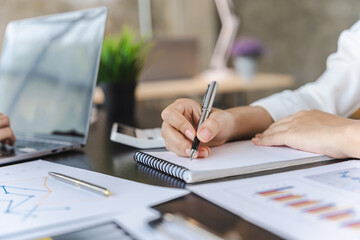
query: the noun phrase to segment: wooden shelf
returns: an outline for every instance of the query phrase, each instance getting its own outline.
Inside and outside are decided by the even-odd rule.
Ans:
[[[209,81],[200,76],[190,79],[183,79],[163,81],[139,83],[136,89],[136,101],[144,101],[156,99],[161,99],[177,97],[185,97],[199,95],[203,95]],[[234,74],[229,76],[219,81],[218,93],[230,93],[247,92],[263,90],[282,89],[291,88],[295,82],[294,76],[284,74],[266,73],[259,73],[251,80],[246,81]]]

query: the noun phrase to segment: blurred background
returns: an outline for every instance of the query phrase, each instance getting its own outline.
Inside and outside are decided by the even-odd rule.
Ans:
[[[240,20],[240,26],[236,36],[254,36],[262,41],[266,49],[266,53],[259,62],[257,71],[284,74],[288,74],[296,80],[289,88],[293,89],[305,83],[316,80],[325,69],[327,56],[336,50],[338,37],[342,30],[347,29],[359,19],[360,13],[360,2],[356,0],[304,0],[300,1],[292,0],[233,0],[234,11]],[[157,49],[157,43],[163,43],[162,47],[171,49],[174,42],[180,41],[180,52],[189,52],[182,60],[184,64],[178,61],[178,67],[188,64],[191,68],[184,69],[185,73],[176,73],[182,78],[190,77],[207,69],[221,28],[221,22],[214,1],[206,0],[102,0],[83,0],[79,1],[65,0],[0,0],[0,40],[1,46],[7,23],[13,20],[100,6],[106,6],[109,11],[109,15],[106,34],[116,34],[121,32],[123,24],[127,24],[140,34],[152,36]],[[160,123],[159,114],[162,108],[174,100],[170,97],[166,99],[137,102],[137,119],[140,127],[149,127]],[[139,81],[152,81],[173,78],[174,70],[160,74],[149,69],[145,66]],[[278,89],[250,92],[243,103],[246,104],[279,90]],[[140,122],[139,112],[156,115],[152,121]],[[146,19],[150,19],[150,26],[153,32],[148,31],[149,27],[146,23]],[[230,57],[229,68],[233,65]],[[145,19],[145,24],[140,22]],[[153,58],[150,53],[149,59]]]

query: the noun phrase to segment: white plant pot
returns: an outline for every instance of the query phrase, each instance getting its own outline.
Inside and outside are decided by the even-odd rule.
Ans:
[[[244,80],[248,81],[254,78],[255,75],[257,70],[257,59],[252,57],[240,56],[235,58],[234,59],[234,66],[236,71]]]

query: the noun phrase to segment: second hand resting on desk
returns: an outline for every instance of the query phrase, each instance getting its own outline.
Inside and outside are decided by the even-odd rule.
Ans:
[[[218,82],[214,81],[209,84],[203,99],[202,104],[202,111],[200,119],[198,125],[198,127],[208,118],[211,111],[216,94],[218,86]],[[190,152],[190,161],[192,161],[196,155],[200,142],[196,136],[194,139]]]

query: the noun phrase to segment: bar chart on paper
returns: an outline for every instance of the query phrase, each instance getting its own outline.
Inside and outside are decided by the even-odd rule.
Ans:
[[[190,188],[193,192],[227,209],[236,213],[240,216],[285,238],[308,239],[340,239],[360,239],[360,161],[351,161],[342,163],[310,169],[239,180],[196,186]]]
[[[344,229],[348,229],[360,231],[360,210],[357,203],[353,198],[348,199],[334,195],[329,194],[327,191],[323,191],[317,187],[312,188],[308,184],[304,184],[300,182],[289,182],[290,184],[280,187],[270,185],[263,187],[259,190],[253,189],[253,198],[262,201],[262,204],[274,205],[282,211],[286,211],[300,219],[303,217],[303,221],[321,222],[321,224],[329,224],[333,227]]]

